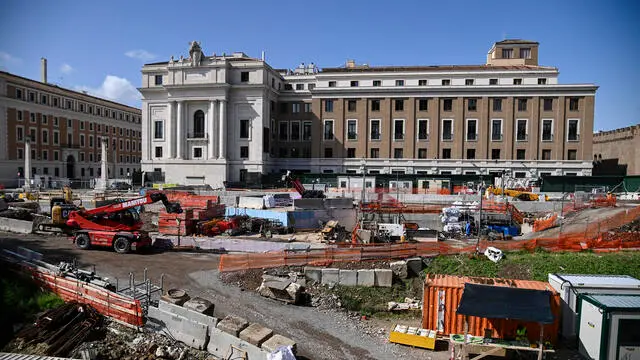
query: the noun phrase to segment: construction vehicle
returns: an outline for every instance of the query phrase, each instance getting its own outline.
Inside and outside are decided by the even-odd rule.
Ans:
[[[509,189],[495,188],[492,186],[487,187],[487,193],[492,193],[495,195],[503,195],[503,194],[522,201],[538,201],[540,195],[523,189]],[[548,196],[545,195],[545,200],[549,200]]]
[[[65,186],[62,188],[63,193],[62,197],[52,197],[50,200],[50,212],[51,222],[47,223],[42,223],[38,225],[38,230],[44,232],[51,232],[60,231],[69,233],[66,222],[70,213],[81,208],[82,207],[73,203],[73,194],[72,190],[69,186]]]
[[[291,183],[292,185],[302,198],[325,198],[324,192],[320,190],[309,190],[305,189],[299,179],[293,177],[290,171],[287,171],[286,175],[283,176],[282,179],[285,183]]]
[[[179,203],[169,202],[165,194],[161,192],[147,192],[145,196],[92,209],[79,208],[70,212],[65,225],[72,230],[72,240],[79,249],[88,249],[93,246],[112,247],[117,253],[128,253],[134,244],[138,249],[150,246],[152,241],[146,232],[140,230],[143,225],[138,214],[134,209],[141,206],[161,201],[168,213],[181,213],[182,209]]]

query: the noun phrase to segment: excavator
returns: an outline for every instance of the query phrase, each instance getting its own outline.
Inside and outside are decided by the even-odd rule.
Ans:
[[[139,214],[134,209],[141,206],[161,201],[168,213],[182,213],[182,209],[179,203],[169,202],[165,194],[161,192],[148,192],[145,196],[138,198],[91,209],[80,208],[70,211],[65,226],[72,231],[72,240],[79,249],[88,249],[92,247],[111,247],[119,254],[129,253],[135,244],[136,250],[151,246],[151,240],[147,233],[141,230],[143,224],[140,220]]]
[[[522,201],[538,201],[540,195],[529,191],[517,189],[503,189],[498,187],[494,188],[493,186],[489,186],[486,191],[495,195],[504,195],[512,197]],[[548,196],[545,195],[545,200],[549,200]]]
[[[283,176],[282,179],[285,183],[291,183],[292,185],[302,198],[325,198],[325,195],[322,190],[309,190],[305,189],[303,185],[299,179],[293,177],[290,171],[287,171],[286,175]]]

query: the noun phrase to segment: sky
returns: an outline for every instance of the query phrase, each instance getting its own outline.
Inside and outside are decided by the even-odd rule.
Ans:
[[[421,0],[405,1],[352,0],[348,1],[267,1],[263,0],[225,1],[168,1],[162,0],[148,1],[2,0],[0,15],[0,70],[40,80],[40,57],[47,57],[49,82],[140,107],[140,96],[136,89],[141,83],[141,68],[144,63],[168,60],[170,56],[188,55],[189,41],[199,40],[206,54],[240,51],[257,58],[265,50],[267,62],[274,68],[293,68],[301,62],[315,62],[320,68],[342,66],[348,58],[372,65],[424,65],[483,64],[493,42],[510,37],[540,41],[540,64],[560,68],[560,83],[593,83],[599,86],[596,97],[594,130],[606,130],[640,123],[640,102],[638,98],[640,47],[640,1],[547,0],[529,1],[491,1],[483,2],[462,0],[436,1]]]

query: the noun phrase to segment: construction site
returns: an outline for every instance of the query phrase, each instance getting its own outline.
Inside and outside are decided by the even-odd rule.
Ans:
[[[624,351],[634,360],[640,353],[640,272],[640,203],[636,176],[612,185],[612,179],[571,184],[576,178],[531,180],[510,178],[506,173],[487,178],[464,176],[407,178],[377,176],[333,175],[332,179],[285,173],[271,189],[211,189],[163,184],[127,191],[100,189],[79,191],[66,186],[59,190],[3,189],[0,204],[0,243],[4,277],[23,277],[63,300],[65,304],[7,324],[2,341],[4,352],[77,359],[441,359],[495,356],[545,359],[615,358]],[[629,337],[602,332],[602,346],[593,350],[594,332],[585,325],[588,305],[627,314],[615,326],[618,332],[629,328]],[[608,300],[623,297],[625,306],[606,305]]]

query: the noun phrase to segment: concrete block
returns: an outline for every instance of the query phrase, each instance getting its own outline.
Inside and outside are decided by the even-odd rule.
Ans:
[[[206,325],[210,327],[217,327],[218,319],[214,317],[200,313],[184,307],[172,304],[161,299],[159,302],[158,308],[163,311],[172,313],[186,318]]]
[[[267,352],[271,353],[275,351],[280,347],[285,346],[291,346],[294,354],[296,353],[296,349],[297,345],[296,342],[288,338],[278,334],[275,334],[269,339],[265,341],[262,345],[262,349],[267,351]]]
[[[375,269],[375,286],[380,287],[390,287],[392,286],[393,276],[393,271],[390,269]]]
[[[390,267],[393,272],[394,275],[401,279],[406,279],[408,275],[407,265],[407,261],[396,261],[390,263]]]
[[[168,302],[175,305],[181,306],[190,299],[190,297],[185,290],[179,289],[169,289],[166,293],[161,296],[161,300]]]
[[[423,263],[422,258],[418,257],[416,257],[412,258],[406,259],[407,270],[408,272],[408,276],[419,276],[423,268]]]
[[[322,271],[322,284],[338,284],[339,282],[339,274],[340,270],[339,269],[329,268],[323,268]]]
[[[216,327],[221,330],[238,338],[240,332],[246,328],[249,324],[247,320],[237,316],[229,315],[219,322]]]
[[[239,338],[251,344],[259,347],[269,338],[273,335],[273,330],[256,323],[252,323],[246,328],[240,332]]]
[[[211,328],[209,334],[210,341],[207,347],[207,351],[218,358],[242,359],[243,353],[237,350],[245,351],[247,355],[246,359],[255,360],[267,360],[268,358],[269,352],[238,338],[219,329]],[[232,349],[233,345],[236,349]]]
[[[358,273],[357,270],[350,270],[340,269],[339,272],[339,284],[345,286],[357,286],[357,277]]]
[[[147,325],[150,329],[168,334],[171,338],[175,339],[191,347],[203,350],[207,345],[208,339],[209,327],[205,324],[200,323],[175,314],[171,312],[167,312],[153,306],[149,306]]]
[[[372,287],[375,286],[375,271],[372,269],[360,269],[362,270],[358,270],[357,279],[357,285],[360,286]]]
[[[17,233],[30,234],[33,232],[33,222],[2,217],[0,217],[0,231],[5,231]]]
[[[213,316],[214,310],[214,304],[207,300],[199,297],[195,297],[187,301],[183,305],[183,307],[205,315]]]
[[[312,280],[318,283],[320,283],[322,278],[322,269],[317,267],[305,267],[304,270],[305,277],[310,280]]]
[[[324,206],[325,208],[346,209],[352,209],[354,206],[353,202],[353,198],[334,198],[330,199],[325,199],[324,202]]]

